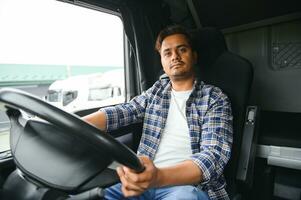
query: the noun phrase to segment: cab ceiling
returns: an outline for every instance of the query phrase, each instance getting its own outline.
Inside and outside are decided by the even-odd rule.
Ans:
[[[301,0],[222,0],[142,0],[81,0],[81,1],[115,10],[117,11],[119,6],[143,5],[156,4],[161,6],[162,10],[154,10],[151,12],[163,12],[169,16],[170,20],[174,23],[182,24],[191,27],[196,26],[192,20],[188,2],[192,2],[194,6],[202,26],[213,26],[222,29],[232,27],[278,16],[301,12]],[[149,6],[141,6],[145,9]],[[65,1],[73,1],[71,0],[62,0]]]

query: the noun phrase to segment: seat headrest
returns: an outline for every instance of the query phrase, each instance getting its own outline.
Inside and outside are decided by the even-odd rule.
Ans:
[[[198,54],[198,64],[202,66],[209,66],[214,63],[215,60],[225,51],[227,51],[227,48],[224,36],[221,31],[218,30],[214,28],[205,27],[207,28],[202,28],[189,31],[191,35],[193,40],[193,44]]]

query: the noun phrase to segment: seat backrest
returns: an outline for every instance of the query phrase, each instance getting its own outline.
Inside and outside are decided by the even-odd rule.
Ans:
[[[228,192],[232,197],[236,189],[235,184],[236,180],[235,179],[238,166],[238,162],[241,146],[242,136],[244,124],[246,108],[248,103],[249,93],[253,77],[253,69],[251,63],[242,57],[228,51],[224,37],[224,35],[218,30],[214,28],[202,28],[191,32],[194,39],[194,43],[198,52],[198,58],[199,70],[198,75],[205,83],[214,85],[222,89],[228,96],[230,98],[234,120],[233,123],[233,142],[231,159],[226,167],[225,173],[228,186],[227,188]]]

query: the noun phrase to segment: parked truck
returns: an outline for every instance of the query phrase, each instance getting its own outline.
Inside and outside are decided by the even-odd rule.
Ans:
[[[46,101],[68,112],[74,112],[86,109],[101,107],[114,104],[121,103],[125,101],[124,90],[124,74],[123,70],[113,70],[103,73],[97,73],[86,75],[81,75],[70,77],[66,79],[62,80],[58,80],[52,83],[49,88],[45,97]]]

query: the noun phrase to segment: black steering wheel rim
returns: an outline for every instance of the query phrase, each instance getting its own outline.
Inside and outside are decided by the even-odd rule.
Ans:
[[[42,100],[37,97],[23,91],[17,89],[9,88],[0,89],[0,101],[7,105],[15,108],[20,109],[35,115],[65,130],[71,131],[69,133],[75,134],[79,138],[85,141],[90,144],[95,148],[101,149],[102,151],[106,151],[113,159],[121,164],[129,167],[139,172],[143,171],[144,168],[139,159],[134,152],[108,134],[106,134],[100,130],[93,126],[85,122],[77,116],[66,112]],[[84,129],[86,132],[78,131]]]

